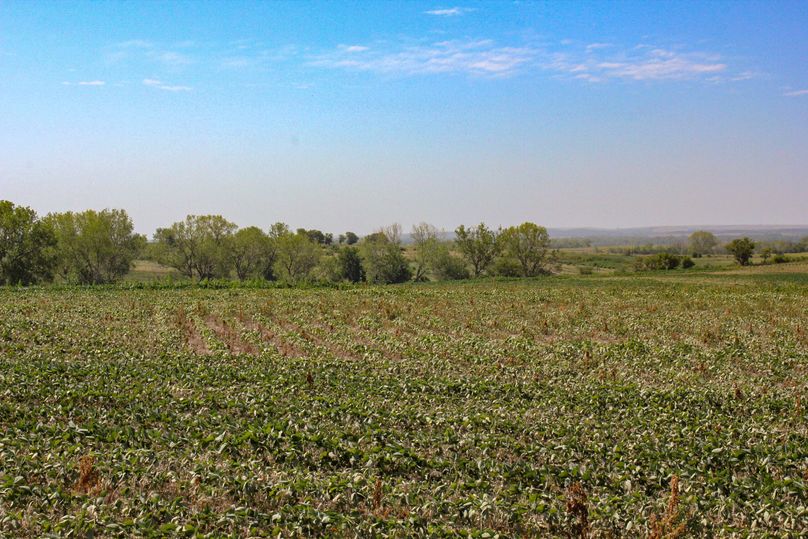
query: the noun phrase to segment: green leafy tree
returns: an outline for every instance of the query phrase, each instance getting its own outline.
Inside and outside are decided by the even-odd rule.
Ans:
[[[232,268],[232,242],[237,226],[218,215],[188,215],[184,221],[177,222],[166,228],[158,229],[153,237],[159,245],[158,254],[160,262],[175,268],[189,278],[198,277],[199,279],[228,278]]]
[[[355,244],[359,241],[359,237],[353,232],[349,231],[344,234],[345,238],[345,243],[348,245],[353,245]]]
[[[407,261],[402,252],[400,244],[400,226],[394,225],[373,234],[366,236],[360,244],[360,251],[368,282],[380,284],[401,283],[409,280],[412,274]]]
[[[311,240],[306,232],[298,231],[294,233],[287,230],[279,233],[275,239],[276,251],[275,271],[281,277],[291,282],[299,281],[307,278],[317,264],[321,251],[318,245]]]
[[[315,229],[307,230],[303,228],[300,228],[296,230],[299,233],[306,234],[312,242],[321,245],[330,245],[333,240],[333,234],[326,234],[319,230]]]
[[[338,266],[341,277],[349,282],[357,283],[365,280],[365,273],[360,254],[358,249],[352,246],[346,246],[339,249],[337,256]]]
[[[504,230],[499,237],[505,253],[517,261],[520,268],[521,276],[526,277],[538,275],[547,271],[545,264],[550,243],[549,235],[545,228],[530,222],[525,222],[518,226],[510,227]]]
[[[438,261],[447,249],[440,242],[438,229],[432,225],[423,222],[413,226],[411,237],[413,242],[414,252],[414,269],[413,280],[418,281],[427,280],[430,273],[434,273]]]
[[[499,232],[488,229],[484,223],[481,223],[475,227],[467,229],[464,225],[460,225],[455,231],[456,238],[455,241],[458,249],[462,255],[472,267],[474,276],[478,277],[483,274],[487,270],[501,250],[501,245],[498,239]]]
[[[233,236],[230,253],[237,278],[241,280],[266,277],[266,268],[275,263],[275,247],[271,238],[258,227],[248,227],[237,230]]]
[[[735,239],[725,245],[726,250],[732,254],[738,263],[742,266],[750,265],[749,264],[756,245],[747,236],[739,239]]]
[[[698,230],[700,231],[695,231],[688,237],[689,248],[691,253],[696,256],[701,256],[712,253],[715,248],[718,244],[716,237],[710,231]]]
[[[44,222],[37,218],[35,211],[28,207],[16,206],[11,201],[0,201],[0,284],[27,285],[52,280],[56,260],[53,248],[56,244],[56,238],[52,229]]]
[[[52,228],[57,239],[57,258],[61,273],[64,278],[83,284],[98,284],[115,282],[128,273],[135,258],[142,248],[143,241],[133,230],[133,222],[124,210],[116,209],[99,211],[91,210],[76,213],[70,212],[47,215],[46,220]]]

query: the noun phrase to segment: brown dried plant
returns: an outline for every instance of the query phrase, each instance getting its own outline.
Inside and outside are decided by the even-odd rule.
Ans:
[[[671,486],[670,495],[665,513],[660,517],[656,515],[652,515],[650,519],[650,531],[648,537],[650,539],[676,539],[684,536],[686,526],[686,522],[680,522],[679,495],[679,480],[678,476],[674,475],[671,480]]]
[[[590,527],[588,519],[588,514],[587,495],[582,485],[578,482],[570,486],[567,491],[566,511],[575,518],[575,522],[572,527],[570,536],[582,539],[588,538],[590,533]]]
[[[381,478],[377,478],[374,488],[372,503],[372,507],[374,511],[378,511],[380,509],[382,501],[383,487]]]
[[[73,491],[78,494],[97,494],[101,489],[101,484],[100,477],[94,467],[95,458],[90,454],[82,456],[79,460],[79,477],[74,486]]]

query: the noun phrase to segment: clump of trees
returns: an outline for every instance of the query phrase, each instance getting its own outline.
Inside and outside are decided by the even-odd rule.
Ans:
[[[550,241],[548,233],[545,228],[529,222],[516,226],[507,228],[500,233],[499,239],[503,253],[518,263],[519,270],[522,277],[533,277],[548,272],[546,265]]]
[[[182,274],[190,278],[196,277],[200,279],[224,278],[229,276],[233,264],[232,257],[232,238],[238,226],[217,215],[188,215],[184,221],[177,222],[166,228],[159,228],[154,235],[155,247],[152,252],[158,262],[176,269]]]
[[[735,239],[725,245],[725,249],[734,256],[735,260],[742,266],[749,265],[755,248],[755,243],[747,237],[744,237],[739,239]]]
[[[495,231],[488,228],[483,222],[470,229],[461,224],[455,231],[455,242],[458,249],[461,254],[471,266],[473,276],[478,277],[486,273],[502,249],[502,244],[499,240],[500,230]]]
[[[432,279],[441,280],[452,280],[469,278],[469,273],[463,258],[452,254],[450,247],[451,243],[441,240],[443,233],[433,226],[427,223],[421,223],[413,226],[411,236],[414,248],[414,263],[413,280],[420,281]]]
[[[713,253],[718,244],[718,241],[714,235],[710,231],[698,230],[689,235],[688,242],[690,251],[694,257],[699,257]]]
[[[101,211],[89,210],[77,212],[52,213],[40,219],[32,209],[15,205],[8,201],[0,201],[0,284],[27,285],[50,281],[58,274],[64,281],[82,284],[102,284],[115,282],[129,272],[134,260],[143,252],[147,238],[134,233],[132,221],[124,210],[106,209]]]
[[[359,243],[359,249],[365,270],[366,278],[368,282],[379,284],[390,284],[406,282],[411,278],[412,274],[409,264],[402,251],[401,242],[401,225],[395,224],[367,236]]]
[[[34,210],[27,207],[15,206],[11,201],[0,201],[0,285],[29,285],[51,280],[54,272],[56,252],[54,248],[57,241],[52,229],[47,223],[38,218]]]
[[[528,277],[549,273],[552,261],[548,255],[550,250],[550,239],[546,228],[530,222],[502,229],[492,230],[482,223],[473,228],[467,228],[462,225],[455,230],[455,242],[459,251],[471,267],[475,277],[487,274]]]
[[[320,251],[317,245],[305,231],[298,230],[294,234],[287,229],[283,231],[283,226],[278,227],[278,231],[273,239],[277,247],[277,260],[275,266],[278,277],[287,281],[296,282],[307,279],[317,264],[320,257]]]
[[[670,253],[661,253],[653,255],[638,257],[635,261],[635,271],[673,270],[681,266],[684,270],[690,268],[695,265],[693,261],[690,257],[677,255]]]
[[[57,241],[56,250],[56,266],[58,274],[66,281],[84,284],[103,284],[116,282],[130,271],[134,261],[143,250],[146,244],[146,238],[134,233],[133,222],[124,209],[106,209],[101,211],[89,210],[81,212],[50,213],[45,220],[54,232]]]

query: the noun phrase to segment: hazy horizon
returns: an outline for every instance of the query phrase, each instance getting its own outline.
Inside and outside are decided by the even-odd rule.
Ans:
[[[443,229],[480,222],[505,226],[529,220],[551,228],[622,228],[676,226],[698,223],[805,226],[808,195],[808,34],[806,2],[506,3],[102,2],[11,2],[0,8],[0,197],[45,212],[109,207],[127,209],[138,231],[148,234],[189,214],[218,213],[242,226],[288,222],[290,226],[367,233],[389,223],[429,222]]]

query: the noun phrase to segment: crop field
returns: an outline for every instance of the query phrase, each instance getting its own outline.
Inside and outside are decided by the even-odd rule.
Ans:
[[[762,272],[571,276],[338,289],[46,288],[0,290],[0,537],[218,536],[275,536],[669,537],[682,536],[795,537],[808,533],[808,264],[785,265]]]

